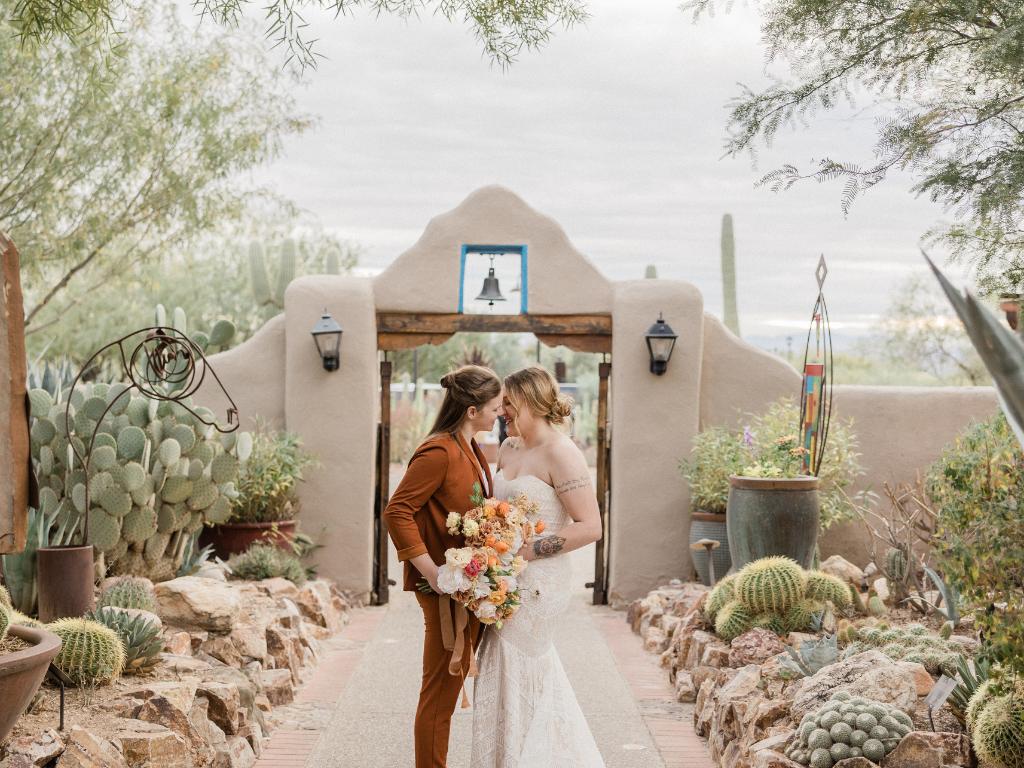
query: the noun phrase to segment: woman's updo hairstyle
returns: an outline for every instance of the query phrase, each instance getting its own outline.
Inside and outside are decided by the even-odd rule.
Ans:
[[[485,366],[466,365],[444,375],[440,380],[440,384],[446,391],[436,420],[431,430],[432,435],[453,433],[458,430],[469,408],[473,406],[480,408],[501,394],[501,381],[495,372]]]
[[[532,366],[511,374],[504,379],[505,390],[510,401],[518,408],[527,408],[535,415],[546,420],[553,425],[559,425],[565,422],[572,414],[574,402],[572,398],[560,393],[558,382],[550,372],[539,366]]]

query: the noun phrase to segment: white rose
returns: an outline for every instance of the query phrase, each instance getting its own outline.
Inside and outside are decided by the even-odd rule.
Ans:
[[[446,551],[446,564],[453,567],[463,568],[469,564],[473,557],[473,549],[469,547],[451,548]]]
[[[497,607],[488,601],[483,601],[476,610],[475,613],[478,618],[483,621],[496,619],[497,613]]]
[[[446,564],[440,567],[438,571],[437,583],[440,590],[446,594],[452,594],[465,591],[469,589],[473,586],[473,582],[465,573],[461,567],[456,567]]]
[[[461,515],[455,512],[450,512],[447,517],[446,524],[448,531],[453,535],[457,535],[461,521]]]
[[[499,580],[506,582],[506,591],[510,593],[516,591],[518,587],[517,580],[514,576],[502,576]]]
[[[517,576],[521,574],[525,570],[527,566],[527,561],[522,557],[517,555],[513,560],[512,565],[513,573]]]
[[[489,583],[486,579],[480,579],[475,583],[474,590],[474,597],[476,598],[489,596],[491,592],[491,587]]]

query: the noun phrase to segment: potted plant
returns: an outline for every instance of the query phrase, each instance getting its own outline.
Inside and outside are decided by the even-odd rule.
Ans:
[[[803,447],[799,445],[799,413],[797,404],[787,398],[772,404],[765,413],[754,416],[742,429],[715,436],[723,444],[717,448],[720,465],[714,476],[713,490],[701,491],[704,498],[726,497],[727,538],[732,565],[737,569],[754,560],[773,555],[784,555],[792,558],[805,567],[811,567],[815,556],[818,532],[854,515],[854,507],[845,491],[862,472],[850,423],[832,422],[820,471],[816,478],[802,474]]]
[[[2,603],[4,594],[0,594],[0,690],[4,694],[0,699],[0,743],[5,740],[17,720],[29,705],[44,678],[50,663],[60,650],[61,641],[59,637],[40,628],[9,624],[14,617],[12,609]]]
[[[297,494],[297,484],[303,479],[302,470],[315,462],[314,458],[301,447],[301,442],[297,435],[284,431],[269,430],[260,422],[254,432],[251,454],[239,470],[237,496],[233,501],[231,517],[227,522],[207,527],[200,536],[200,545],[212,545],[216,554],[223,558],[244,552],[257,540],[271,541],[284,549],[291,549],[300,503]]]
[[[740,472],[744,462],[744,455],[740,441],[733,432],[723,427],[713,427],[699,433],[694,440],[691,456],[680,463],[680,471],[689,483],[691,507],[689,540],[693,565],[702,583],[710,585],[707,550],[693,550],[692,545],[705,538],[719,542],[719,546],[712,555],[715,575],[720,578],[732,567],[727,535],[726,510],[729,492],[729,476]]]

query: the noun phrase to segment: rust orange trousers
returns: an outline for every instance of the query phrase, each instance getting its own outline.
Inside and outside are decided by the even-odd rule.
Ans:
[[[461,656],[460,674],[452,674],[450,669],[453,659],[453,651],[446,648],[446,636],[450,647],[452,629],[457,623],[457,617],[446,627],[442,626],[441,611],[442,598],[435,594],[427,594],[416,592],[416,596],[424,615],[425,635],[423,657],[423,674],[414,728],[415,756],[415,768],[446,768],[451,723],[451,719],[463,688],[463,683],[470,670],[472,657],[481,636],[479,620],[469,615]],[[445,607],[454,612],[454,603]]]

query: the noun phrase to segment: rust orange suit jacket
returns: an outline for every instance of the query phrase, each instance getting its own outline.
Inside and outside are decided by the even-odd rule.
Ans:
[[[465,546],[462,537],[449,535],[446,526],[448,512],[462,513],[470,509],[474,483],[480,483],[485,496],[492,495],[492,479],[488,463],[474,440],[467,442],[460,434],[431,436],[419,446],[410,460],[405,474],[389,501],[384,513],[384,519],[398,552],[398,558],[405,563],[404,586],[405,591],[414,591],[421,575],[408,560],[427,552],[436,564],[443,565],[447,548]],[[471,457],[474,453],[483,471],[483,477]]]

